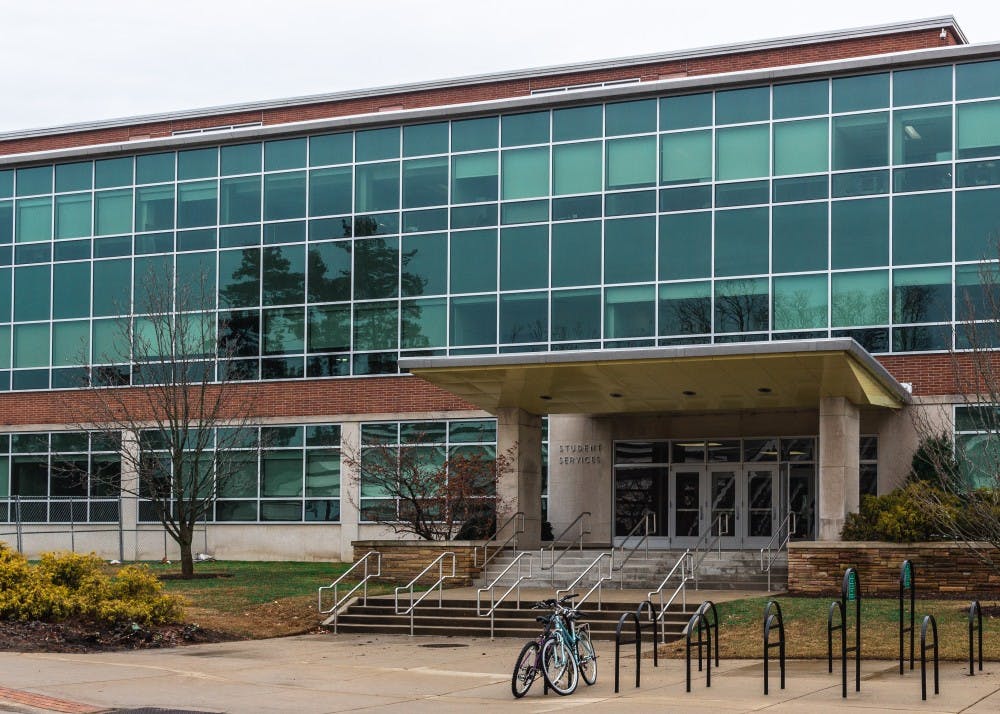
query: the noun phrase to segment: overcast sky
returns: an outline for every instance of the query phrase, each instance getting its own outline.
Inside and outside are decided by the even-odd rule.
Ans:
[[[953,14],[972,43],[1000,40],[1000,3],[995,0],[952,0],[948,3],[912,0],[902,3],[843,0],[832,2],[719,0],[685,3],[662,0],[498,0],[419,0],[283,1],[245,0],[2,0],[2,39],[0,43],[0,132],[102,119],[436,79],[480,73],[675,50]]]

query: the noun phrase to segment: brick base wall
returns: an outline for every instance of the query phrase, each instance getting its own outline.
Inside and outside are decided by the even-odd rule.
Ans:
[[[872,542],[853,542],[821,543],[790,543],[788,553],[788,589],[790,594],[810,596],[822,595],[839,596],[844,572],[847,567],[855,567],[858,571],[862,595],[889,596],[898,594],[899,573],[904,560],[909,559],[913,564],[918,597],[962,597],[986,599],[1000,599],[1000,575],[986,566],[965,546],[952,543],[929,543],[903,544]]]
[[[482,569],[475,565],[474,549],[481,544],[475,541],[442,541],[438,542],[420,541],[369,540],[352,542],[355,563],[369,551],[378,551],[381,555],[381,576],[379,580],[383,582],[401,584],[407,583],[443,552],[454,552],[456,556],[456,577],[445,581],[445,587],[470,586],[479,575]],[[436,581],[439,572],[436,568],[420,582],[428,586]],[[445,571],[450,573],[450,563],[445,562]]]

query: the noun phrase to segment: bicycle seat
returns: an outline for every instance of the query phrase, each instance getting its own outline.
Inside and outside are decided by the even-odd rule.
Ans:
[[[538,622],[542,624],[547,624],[551,621],[551,617],[541,616],[536,616],[535,619]]]

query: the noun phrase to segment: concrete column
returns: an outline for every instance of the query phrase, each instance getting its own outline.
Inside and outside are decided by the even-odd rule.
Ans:
[[[140,560],[140,554],[137,528],[138,522],[138,478],[139,450],[138,433],[131,431],[123,431],[121,435],[121,466],[120,519],[122,531],[123,555],[126,560]]]
[[[339,548],[335,555],[343,562],[353,562],[353,552],[352,541],[358,540],[360,515],[359,511],[360,495],[359,466],[351,466],[342,460],[341,465],[340,530]],[[342,454],[361,455],[361,428],[359,422],[342,422],[341,427],[341,442]]]
[[[820,399],[819,416],[819,444],[818,509],[819,513],[818,534],[819,540],[835,541],[840,539],[840,533],[847,514],[857,512],[859,507],[859,453],[860,421],[858,408],[844,397],[824,397]]]
[[[549,518],[556,536],[584,511],[592,513],[590,520],[591,533],[586,539],[591,542],[606,544],[611,543],[613,534],[614,505],[613,465],[611,423],[610,418],[582,415],[552,415],[549,419]]]
[[[525,531],[517,541],[520,549],[534,549],[539,546],[541,529],[541,418],[518,408],[502,408],[497,411],[497,454],[505,454],[513,447],[513,460],[510,471],[502,475],[498,487],[498,495],[509,513],[523,511],[525,515]],[[499,519],[505,518],[505,514],[499,513]]]

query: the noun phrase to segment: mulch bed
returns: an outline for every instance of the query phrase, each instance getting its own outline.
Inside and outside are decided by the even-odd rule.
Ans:
[[[70,620],[57,623],[33,621],[0,621],[0,651],[82,653],[161,648],[192,644],[198,644],[227,641],[234,639],[232,635],[205,629],[192,624],[165,625],[145,627],[127,623],[112,625],[79,620]]]

